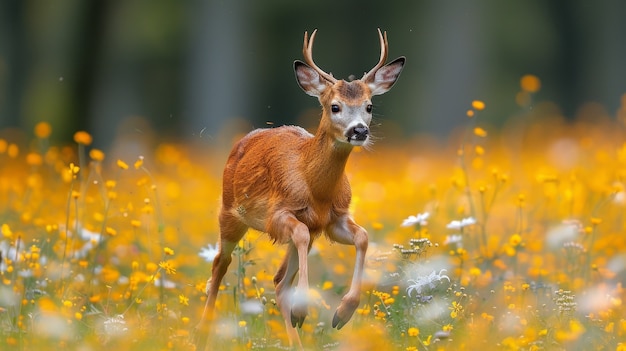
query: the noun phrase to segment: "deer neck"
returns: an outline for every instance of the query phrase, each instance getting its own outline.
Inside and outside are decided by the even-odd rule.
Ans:
[[[341,183],[348,158],[352,150],[352,146],[335,140],[321,125],[314,137],[308,140],[308,142],[305,146],[304,168],[308,185],[313,196],[318,199],[331,199],[334,195]]]

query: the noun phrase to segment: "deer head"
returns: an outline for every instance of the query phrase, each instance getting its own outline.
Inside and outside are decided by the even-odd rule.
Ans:
[[[318,67],[315,63],[312,56],[313,45],[317,30],[314,30],[309,40],[307,31],[304,35],[303,52],[305,62],[295,60],[294,66],[297,82],[306,93],[319,99],[323,110],[322,119],[320,123],[320,129],[331,133],[332,138],[342,144],[356,146],[365,145],[369,139],[369,126],[371,121],[373,108],[371,100],[371,96],[383,94],[391,89],[402,71],[405,61],[405,57],[400,57],[385,65],[388,54],[388,44],[386,32],[384,34],[378,29],[381,50],[379,62],[360,79],[352,81],[338,80]]]

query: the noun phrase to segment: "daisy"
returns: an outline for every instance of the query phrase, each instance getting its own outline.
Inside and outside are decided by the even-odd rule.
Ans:
[[[411,293],[414,292],[418,295],[421,295],[424,290],[430,289],[434,289],[444,278],[450,282],[449,277],[442,273],[446,272],[446,269],[441,269],[438,274],[434,271],[428,275],[424,276],[420,276],[413,280],[413,279],[408,280],[409,285],[406,290],[408,296],[411,296]]]
[[[448,230],[449,229],[460,229],[467,226],[471,225],[476,224],[476,220],[472,217],[468,217],[458,221],[460,220],[454,220],[447,225]]]
[[[402,227],[406,227],[410,226],[419,225],[423,226],[427,225],[427,219],[429,218],[430,214],[427,212],[423,213],[421,213],[416,215],[416,216],[412,215],[405,219],[401,225]]]
[[[204,247],[202,247],[199,256],[208,262],[213,262],[214,259],[219,252],[218,245],[213,245],[209,244]]]

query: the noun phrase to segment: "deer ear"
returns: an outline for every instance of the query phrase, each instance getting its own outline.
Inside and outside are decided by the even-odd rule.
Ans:
[[[405,61],[405,57],[400,57],[382,67],[376,71],[366,83],[372,91],[372,95],[380,95],[385,93],[390,90],[395,83],[399,76],[404,66]]]
[[[312,96],[319,97],[322,93],[327,87],[327,82],[320,76],[318,72],[303,62],[298,60],[294,61],[294,69],[297,81],[299,85],[307,94]]]

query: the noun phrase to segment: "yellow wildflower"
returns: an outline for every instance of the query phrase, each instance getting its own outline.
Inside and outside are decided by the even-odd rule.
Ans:
[[[522,240],[520,235],[518,234],[513,234],[509,239],[509,244],[514,247],[516,247],[520,244]]]
[[[32,153],[28,153],[26,157],[26,163],[31,166],[39,166],[43,163],[43,159],[41,155],[37,153],[31,152]]]
[[[17,157],[19,154],[19,147],[15,144],[12,143],[8,145],[8,148],[7,153],[10,158],[17,158]]]
[[[102,162],[104,160],[105,156],[104,152],[98,149],[94,149],[96,148],[90,150],[89,155],[91,159],[98,162]]]
[[[408,336],[412,337],[416,337],[418,336],[420,332],[418,328],[414,327],[410,327],[407,331]]]
[[[494,316],[489,314],[485,312],[484,311],[481,315],[482,318],[489,322],[492,322],[494,320]]]
[[[75,165],[74,163],[70,163],[69,167],[69,171],[72,175],[76,175],[80,170],[80,167]]]
[[[474,134],[477,136],[482,137],[486,137],[487,135],[487,131],[480,127],[475,127],[474,130]]]
[[[449,310],[451,310],[450,317],[454,319],[457,318],[459,314],[463,311],[463,306],[458,303],[459,302],[453,301],[451,307],[449,307]]]
[[[148,262],[146,265],[146,269],[147,271],[152,273],[156,271],[157,270],[157,266],[156,264],[152,262]]]
[[[370,305],[365,305],[364,308],[360,308],[356,310],[357,314],[360,315],[367,315],[369,314],[371,310],[369,306]]]
[[[41,139],[48,138],[51,134],[52,130],[51,125],[47,122],[40,122],[35,125],[34,129],[34,133],[36,137]]]
[[[8,224],[5,223],[4,225],[3,223],[0,230],[4,238],[11,238],[13,235],[13,233]]]
[[[91,135],[88,133],[84,131],[79,131],[74,134],[74,141],[79,144],[87,146],[91,144],[93,140]]]
[[[120,169],[125,170],[127,170],[129,168],[127,164],[123,161],[118,159],[117,161],[117,165]]]
[[[540,90],[541,86],[541,82],[537,76],[530,74],[528,74],[521,77],[520,82],[520,86],[522,90],[527,92],[530,93],[535,93]]]
[[[477,267],[472,267],[469,272],[470,276],[475,277],[479,277],[482,273],[481,269]]]
[[[472,106],[475,110],[480,111],[484,109],[485,108],[485,104],[483,101],[479,100],[476,100],[472,101]]]
[[[170,275],[176,274],[176,270],[169,261],[162,261],[159,263],[159,267],[164,270],[165,270],[167,274],[172,274]]]
[[[602,219],[600,218],[593,217],[592,219],[591,217],[591,221],[590,219],[592,225],[598,225],[602,223]]]
[[[111,236],[115,236],[117,235],[117,231],[114,228],[110,227],[106,227],[105,231],[106,231],[107,234]]]
[[[143,161],[144,157],[143,156],[139,156],[138,160],[134,163],[134,165],[135,169],[139,169],[143,165]]]

